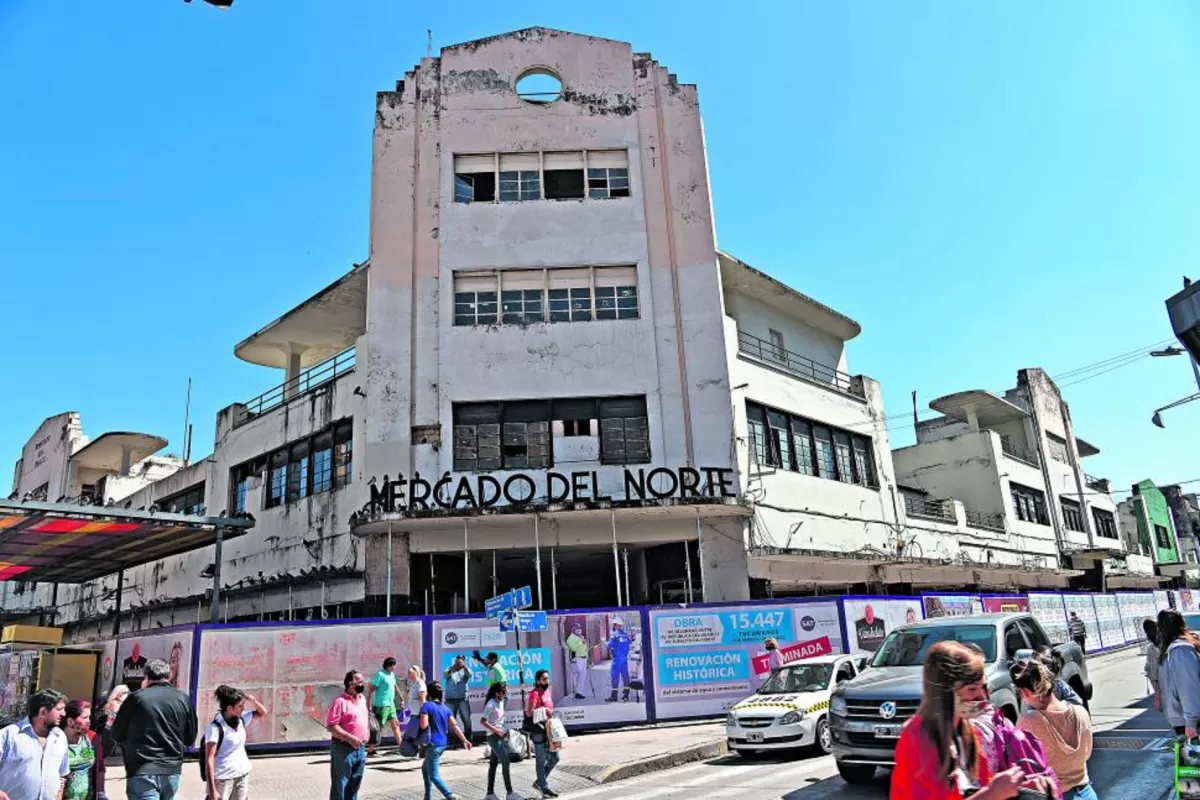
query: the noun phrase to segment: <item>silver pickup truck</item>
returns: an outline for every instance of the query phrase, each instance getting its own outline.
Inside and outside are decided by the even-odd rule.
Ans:
[[[894,766],[895,745],[904,722],[914,715],[922,697],[922,667],[928,647],[939,641],[952,640],[979,646],[986,661],[985,675],[992,701],[1014,722],[1023,705],[1012,684],[1008,667],[1020,652],[1050,646],[1061,655],[1065,663],[1060,675],[1087,703],[1093,692],[1082,651],[1074,642],[1052,645],[1038,621],[1029,613],[1001,613],[935,619],[898,628],[886,638],[867,666],[856,678],[840,685],[831,696],[829,713],[833,754],[841,777],[850,784],[871,782],[877,767]]]

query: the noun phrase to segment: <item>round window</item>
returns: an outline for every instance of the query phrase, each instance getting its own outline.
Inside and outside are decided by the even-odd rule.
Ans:
[[[539,104],[546,104],[554,102],[561,97],[562,89],[562,81],[552,72],[543,68],[528,70],[518,78],[515,88],[519,97],[527,102]]]

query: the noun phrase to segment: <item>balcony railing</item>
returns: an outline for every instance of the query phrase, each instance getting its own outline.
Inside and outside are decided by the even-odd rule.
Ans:
[[[287,401],[330,383],[342,375],[354,370],[356,362],[356,349],[351,347],[301,372],[295,377],[269,390],[245,403],[247,417],[247,421],[272,409]]]
[[[1037,451],[1014,444],[1009,436],[1001,436],[1002,452],[1008,456],[1035,466],[1040,465],[1040,461]]]
[[[967,526],[981,529],[1001,532],[1005,531],[1004,518],[1002,514],[980,512],[967,509],[966,512],[966,522]]]
[[[1110,493],[1110,484],[1108,479],[1102,478],[1098,478],[1085,474],[1084,479],[1085,485],[1089,488],[1104,493]]]
[[[738,331],[738,346],[741,353],[768,363],[799,377],[821,383],[830,385],[839,390],[865,399],[865,395],[860,386],[857,387],[851,376],[834,368],[787,350],[770,342],[743,331]]]
[[[906,511],[909,515],[941,521],[955,522],[956,518],[952,502],[946,501],[933,500],[905,495],[904,499]]]

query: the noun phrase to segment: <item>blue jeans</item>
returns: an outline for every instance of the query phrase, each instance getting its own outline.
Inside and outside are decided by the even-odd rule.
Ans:
[[[468,700],[465,698],[454,698],[446,699],[445,703],[450,708],[452,717],[456,717],[460,719],[460,725],[466,738],[470,740],[472,736],[471,712]]]
[[[440,761],[446,747],[430,745],[426,750],[426,754],[422,766],[422,773],[424,781],[424,800],[431,800],[431,788],[435,786],[447,800],[452,797],[452,793],[440,776]]]
[[[180,775],[162,775],[141,774],[128,777],[126,791],[128,800],[173,800],[178,792],[180,783]]]
[[[356,800],[365,771],[366,753],[363,747],[355,749],[343,742],[335,740],[331,744],[331,777],[330,800]]]
[[[560,756],[558,751],[550,751],[548,741],[543,735],[539,741],[535,739],[534,743],[535,757],[535,768],[536,776],[535,785],[542,790],[548,787],[547,781],[550,774],[558,764]]]
[[[1064,792],[1064,800],[1098,800],[1098,796],[1090,783],[1082,786],[1071,789]]]
[[[487,780],[487,790],[489,795],[494,793],[497,766],[501,767],[503,780],[506,792],[512,795],[513,789],[511,780],[510,755],[506,740],[493,734],[489,733],[486,739],[490,753]]]

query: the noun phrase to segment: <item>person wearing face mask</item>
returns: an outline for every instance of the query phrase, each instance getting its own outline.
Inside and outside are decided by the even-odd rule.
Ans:
[[[987,712],[987,695],[983,684],[984,659],[982,654],[958,642],[942,640],[929,647],[923,666],[923,696],[916,713],[904,726],[897,746],[895,774],[906,779],[891,781],[891,800],[961,800],[969,795],[973,800],[1008,800],[1015,797],[1024,779],[1022,768],[1015,767],[994,774],[982,752],[978,736],[970,721]]]
[[[1053,672],[1041,658],[1020,659],[1009,668],[1014,687],[1019,690],[1028,710],[1018,719],[1019,729],[1035,735],[1044,746],[1047,759],[1066,789],[1063,794],[1064,800],[1097,800],[1097,795],[1090,783],[1086,763],[1092,751],[1092,735],[1090,717],[1081,707],[1066,703],[1055,694]]]
[[[364,775],[366,759],[365,745],[369,737],[370,730],[365,692],[366,682],[364,675],[357,670],[350,670],[344,677],[345,692],[334,700],[327,713],[326,726],[331,735],[331,779],[330,800],[357,800],[359,789]]]
[[[534,678],[535,688],[527,696],[524,714],[535,752],[535,778],[534,787],[541,792],[542,797],[554,798],[559,795],[548,787],[548,779],[550,774],[558,764],[560,755],[558,751],[551,751],[547,730],[549,719],[553,716],[554,706],[551,691],[549,671],[543,669],[537,671]],[[542,714],[537,713],[539,709],[543,710]]]
[[[214,693],[220,710],[205,731],[204,757],[207,762],[206,779],[208,800],[247,800],[249,796],[249,776],[252,767],[246,750],[247,730],[253,719],[266,715],[266,709],[257,699],[227,685],[219,685]]]

